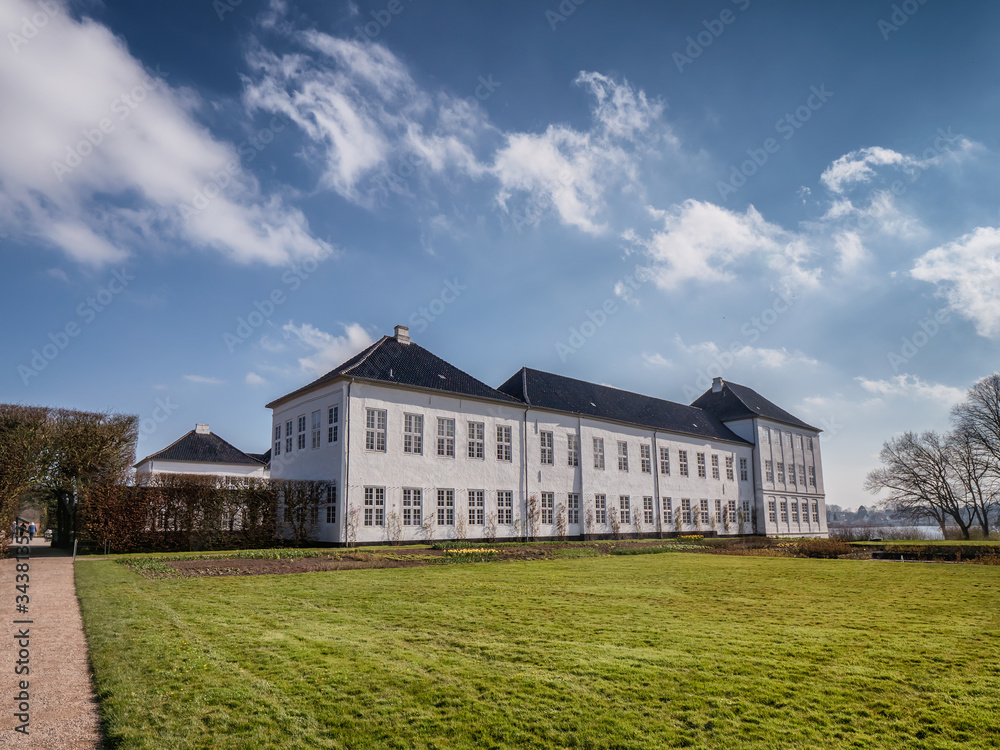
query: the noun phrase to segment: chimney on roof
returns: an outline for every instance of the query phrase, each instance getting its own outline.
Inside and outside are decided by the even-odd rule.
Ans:
[[[196,425],[195,432],[198,434],[212,434],[210,429],[209,424],[197,423]]]
[[[408,345],[410,342],[408,326],[396,325],[394,332],[394,336],[397,342]]]
[[[712,393],[720,393],[723,389],[723,379],[720,377],[714,377],[712,384]]]

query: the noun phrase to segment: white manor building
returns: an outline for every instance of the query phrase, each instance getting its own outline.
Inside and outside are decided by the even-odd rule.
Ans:
[[[399,540],[633,536],[675,533],[755,534],[826,537],[828,533],[818,431],[748,388],[715,378],[712,388],[688,406],[523,367],[495,390],[410,341],[407,327],[397,326],[393,337],[386,336],[321,378],[266,405],[272,412],[271,477],[329,481],[328,503],[320,512],[317,540],[332,543],[382,543]]]

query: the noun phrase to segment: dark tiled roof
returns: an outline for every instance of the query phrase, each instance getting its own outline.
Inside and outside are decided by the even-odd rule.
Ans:
[[[287,399],[308,391],[321,384],[339,377],[350,377],[438,391],[446,393],[512,403],[516,403],[516,399],[498,391],[476,379],[414,343],[404,344],[389,336],[383,338],[343,364],[309,384],[268,404],[266,408],[273,408]]]
[[[252,453],[245,454],[258,461],[266,466],[270,464],[271,460],[271,449],[269,448],[266,452],[262,454]]]
[[[730,430],[713,414],[701,409],[626,391],[527,368],[523,368],[498,389],[535,407],[577,414],[671,432],[742,443],[747,442]]]
[[[138,465],[150,460],[164,460],[203,463],[215,463],[260,466],[262,461],[239,450],[215,434],[209,433],[202,433],[192,430],[164,449],[140,461]]]
[[[757,417],[765,418],[790,425],[819,432],[820,430],[804,422],[771,402],[750,388],[733,383],[723,382],[723,388],[718,392],[713,392],[711,388],[693,402],[692,406],[710,411],[723,421],[729,421]]]

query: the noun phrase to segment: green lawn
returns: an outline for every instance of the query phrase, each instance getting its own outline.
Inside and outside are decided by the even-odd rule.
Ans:
[[[311,573],[302,575],[148,580],[109,560],[78,560],[76,576],[102,709],[112,747],[138,748],[775,748],[971,748],[1000,746],[1000,567],[668,554]]]

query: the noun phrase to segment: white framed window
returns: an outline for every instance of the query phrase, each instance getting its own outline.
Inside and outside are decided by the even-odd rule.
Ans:
[[[701,524],[706,526],[710,523],[709,504],[708,499],[700,499],[700,512]]]
[[[683,524],[692,524],[692,512],[691,499],[681,498],[681,515]]]
[[[468,519],[469,525],[484,525],[485,500],[485,490],[468,490]]]
[[[770,460],[765,460],[765,477],[766,481],[770,482],[774,482],[773,462]]]
[[[292,436],[293,430],[292,426],[293,424],[291,419],[285,422],[285,453],[291,453],[293,449],[293,440]]]
[[[541,492],[541,524],[550,524],[554,523],[554,493],[550,492]]]
[[[654,521],[654,517],[653,496],[643,496],[643,519],[645,524],[653,525]]]
[[[791,500],[791,522],[795,523],[799,523],[799,505],[797,500]]]
[[[337,504],[337,489],[336,484],[330,483],[326,489],[326,499],[327,503],[326,510],[326,523],[328,524],[335,525],[337,520],[336,516]]]
[[[420,526],[422,523],[422,490],[418,488],[403,488],[402,517],[402,524],[405,526]]]
[[[735,500],[729,500],[727,504],[727,508],[728,520],[731,523],[735,523],[737,520],[737,504]]]
[[[275,456],[281,455],[281,426],[279,423],[274,429],[275,436],[274,441],[274,448],[273,452]]]
[[[298,432],[297,435],[297,450],[304,450],[306,447],[306,415],[300,415],[297,419]]]
[[[806,449],[811,452],[813,451],[813,438],[811,437],[806,437]]]
[[[602,470],[606,468],[605,467],[604,438],[594,437],[593,440],[594,462],[594,468]]]
[[[815,466],[808,466],[809,476],[809,486],[816,487],[816,481]]]
[[[644,444],[640,445],[640,452],[641,472],[643,473],[652,474],[651,461],[651,446]]]
[[[575,493],[569,493],[567,497],[567,511],[568,515],[567,522],[570,524],[579,524],[580,520],[580,495]]]
[[[770,523],[776,523],[777,519],[776,512],[776,502],[772,499],[768,499],[768,515]]]
[[[780,519],[782,523],[788,523],[788,505],[786,500],[782,500],[780,504]]]
[[[796,447],[801,451],[803,447],[803,436],[798,434],[795,437]]]
[[[784,433],[784,442],[785,446],[791,448],[792,446],[792,433],[788,432],[789,433]]]
[[[818,501],[814,501],[812,504],[813,514],[813,522],[818,524],[820,521]]]
[[[570,433],[567,436],[568,451],[567,449],[568,462],[568,466],[575,467],[579,466],[580,452],[580,447],[579,438],[576,434]]]
[[[796,477],[795,466],[793,463],[789,463],[787,467],[788,469],[788,480],[791,485],[796,485]]]
[[[785,479],[784,472],[784,462],[777,462],[776,469],[777,467],[777,483],[784,483]]]
[[[455,420],[448,418],[438,418],[437,423],[437,455],[442,457],[455,458]]]
[[[660,473],[663,475],[670,475],[670,462],[669,447],[663,446],[659,447]]]
[[[497,460],[508,462],[512,462],[512,427],[504,425],[497,425]]]
[[[416,455],[422,455],[423,419],[423,415],[405,413],[404,418],[403,449],[404,453]]]
[[[804,487],[806,486],[807,482],[805,466],[803,463],[798,465],[799,472],[800,484]]]
[[[629,468],[628,463],[628,445],[626,441],[617,441],[618,451],[618,467],[619,471],[628,472]]]
[[[470,421],[467,426],[468,428],[468,458],[481,460],[485,458],[485,424],[481,422],[474,422]]]
[[[631,524],[631,517],[630,496],[624,495],[620,495],[619,500],[620,520],[621,524]]]
[[[386,435],[387,413],[385,410],[373,409],[370,408],[366,410],[366,440],[365,447],[367,451],[386,452]]]
[[[553,433],[549,431],[540,431],[540,463],[543,465],[554,465],[553,437]]]
[[[685,450],[678,450],[679,466],[679,475],[685,477],[689,477],[688,452]]]
[[[720,470],[719,457],[716,453],[711,456],[712,478],[718,481],[720,478]]]
[[[311,448],[314,450],[319,449],[321,445],[321,410],[316,410],[311,413]]]
[[[502,525],[513,525],[513,492],[501,490],[497,492],[498,519],[498,523]]]
[[[726,468],[726,475],[727,481],[733,481],[735,477],[734,470],[734,456],[726,456],[725,464]]]
[[[706,463],[705,454],[701,452],[696,453],[698,477],[701,478],[706,478],[707,474],[706,469]]]
[[[336,505],[332,504],[328,504],[326,507],[326,523],[329,525],[336,525]]]
[[[715,503],[715,521],[717,524],[722,522],[722,503],[720,499],[716,499],[714,505]]]
[[[437,489],[437,525],[442,526],[454,526],[455,522],[455,514],[454,489]]]
[[[748,481],[748,463],[746,457],[740,457],[740,481]]]
[[[328,443],[338,442],[339,414],[339,405],[328,408]]]
[[[668,497],[661,498],[663,524],[668,525],[673,525],[673,511],[672,498]]]
[[[364,487],[364,526],[384,526],[385,520],[385,487]]]
[[[607,524],[607,502],[605,494],[595,494],[595,523],[600,524]]]

